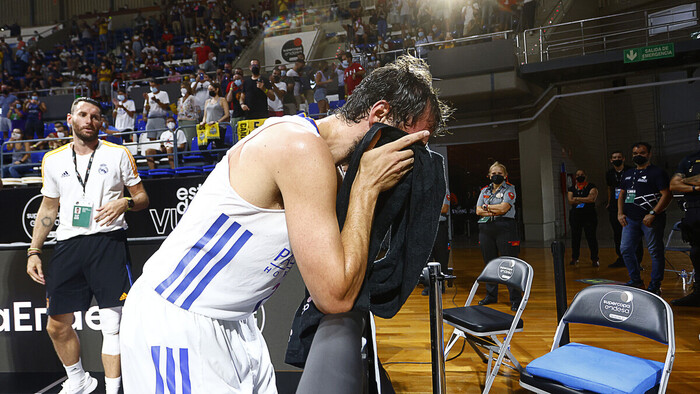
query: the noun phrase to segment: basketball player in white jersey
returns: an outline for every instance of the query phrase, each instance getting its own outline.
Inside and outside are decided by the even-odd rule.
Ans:
[[[364,279],[373,214],[379,193],[392,187],[412,168],[412,151],[406,147],[418,142],[425,145],[431,133],[444,124],[447,110],[437,97],[427,65],[419,59],[404,57],[367,75],[339,113],[317,121],[299,115],[272,118],[230,149],[200,189],[176,228],[144,266],[143,275],[135,283],[126,302],[121,328],[124,389],[128,393],[183,393],[276,393],[274,371],[262,336],[251,315],[274,293],[289,270],[298,265],[306,286],[319,309],[325,313],[342,313],[351,309]],[[345,162],[366,132],[376,121],[393,125],[410,133],[399,140],[368,151],[364,154],[352,188],[347,217],[341,233],[335,209],[339,175],[336,168]]]

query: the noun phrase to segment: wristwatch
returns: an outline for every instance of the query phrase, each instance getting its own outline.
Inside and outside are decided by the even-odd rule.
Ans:
[[[127,210],[128,211],[134,208],[135,207],[135,203],[132,198],[128,197],[124,197],[127,201],[128,205]]]
[[[656,213],[653,209],[649,211],[649,215],[653,215],[652,216],[656,214]]]

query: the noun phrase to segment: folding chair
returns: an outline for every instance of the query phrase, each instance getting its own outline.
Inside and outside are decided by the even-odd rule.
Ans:
[[[523,331],[523,323],[521,316],[527,304],[529,298],[533,276],[533,269],[527,262],[514,257],[499,257],[489,262],[475,281],[464,307],[445,309],[443,313],[444,322],[455,327],[445,349],[445,357],[459,338],[463,337],[481,358],[483,362],[488,363],[487,370],[487,376],[483,393],[488,393],[505,357],[510,364],[502,364],[520,372],[522,368],[510,351],[510,343],[514,333]],[[523,292],[523,297],[519,307],[514,316],[486,306],[470,305],[480,284],[489,282],[512,286]],[[494,353],[498,354],[495,362],[492,366]],[[488,356],[482,351],[480,347],[488,350]],[[499,341],[498,335],[504,335],[503,339]]]
[[[673,226],[666,240],[665,247],[665,252],[673,251],[685,254],[689,260],[691,245],[682,239],[681,222],[677,221]],[[683,290],[686,290],[686,284],[691,284],[694,282],[695,272],[694,268],[687,272],[687,277],[682,276],[684,269],[677,269],[669,259],[668,253],[665,257],[667,265],[672,268],[665,270],[676,273],[683,281]]]
[[[551,352],[532,361],[521,374],[520,385],[524,388],[537,393],[631,393],[638,394],[654,392],[664,393],[670,376],[675,352],[673,313],[668,303],[658,296],[644,290],[618,285],[597,285],[586,288],[577,294],[558,325]],[[576,323],[616,328],[649,338],[666,345],[668,349],[664,363],[577,343],[570,343],[559,347],[563,331],[571,323]]]

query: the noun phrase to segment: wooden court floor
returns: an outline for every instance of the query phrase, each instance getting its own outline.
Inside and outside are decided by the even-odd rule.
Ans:
[[[432,393],[428,297],[421,296],[422,287],[418,286],[400,312],[390,320],[376,318],[378,353],[398,393]],[[519,257],[532,265],[535,272],[531,296],[523,315],[524,331],[514,335],[510,350],[524,367],[533,359],[549,351],[557,323],[555,304],[553,264],[549,248],[523,248]],[[676,350],[676,356],[667,393],[694,393],[700,391],[700,339],[700,308],[676,307],[674,311]],[[602,347],[632,355],[664,361],[666,346],[648,339],[615,329],[572,326],[570,331],[571,341]],[[446,364],[446,381],[447,393],[479,393],[483,388],[486,367],[468,344],[461,355]],[[463,306],[472,284],[484,266],[479,248],[453,249],[451,260],[457,278],[455,287],[448,288],[443,299],[443,308]],[[588,256],[588,249],[582,249],[581,263],[577,266],[569,266],[567,249],[566,283],[569,303],[575,294],[588,285],[575,280],[590,278],[601,278],[622,281],[628,281],[626,269],[606,267],[615,259],[614,248],[604,248],[600,250],[601,268],[594,268],[584,258]],[[518,385],[519,373],[503,367],[492,388],[491,393],[527,393]],[[667,271],[662,286],[662,297],[668,301],[684,295],[680,278],[674,273]],[[691,268],[690,259],[678,252],[668,252],[667,257],[675,267]],[[510,313],[507,290],[501,286],[497,308]],[[648,283],[651,265],[648,254],[645,250],[643,280]],[[461,339],[452,349],[448,358],[455,357],[462,347]],[[449,338],[453,328],[445,325],[445,340]],[[481,287],[475,298],[480,300],[484,294]]]

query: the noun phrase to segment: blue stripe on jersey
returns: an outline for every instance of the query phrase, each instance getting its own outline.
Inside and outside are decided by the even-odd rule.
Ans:
[[[151,354],[155,369],[155,377],[156,381],[155,394],[164,394],[164,383],[162,377],[160,373],[159,365],[160,353],[160,346],[151,346]]]
[[[185,277],[182,281],[166,299],[172,303],[174,303],[192,282],[195,278],[216,255],[222,250],[225,245],[233,235],[241,226],[238,222],[233,222],[225,231],[213,247],[203,255],[199,262],[195,266]]]
[[[188,348],[180,348],[180,371],[182,378],[182,388],[183,394],[191,394],[191,388],[189,372],[188,353]]]
[[[252,233],[246,230],[233,245],[223,258],[218,261],[202,279],[190,295],[186,298],[181,307],[187,311],[192,304],[201,294],[215,276],[228,264],[251,237]]]
[[[229,218],[225,214],[221,214],[207,231],[187,253],[181,260],[172,274],[156,287],[156,293],[161,294],[181,275],[185,268],[197,254],[213,237]]]
[[[166,379],[168,390],[170,394],[176,394],[175,371],[175,361],[173,355],[173,349],[167,346],[166,351]]]

